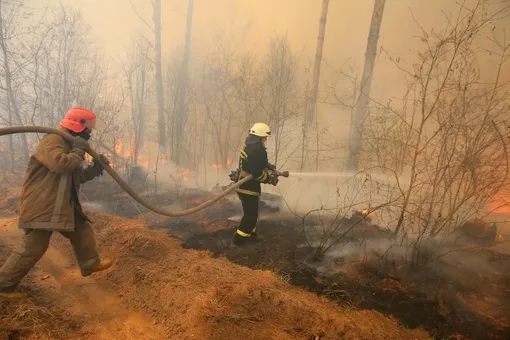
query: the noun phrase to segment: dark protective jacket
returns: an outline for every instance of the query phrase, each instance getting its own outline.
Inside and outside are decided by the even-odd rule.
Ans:
[[[102,168],[98,162],[83,170],[81,166],[83,160],[82,156],[74,151],[69,143],[57,134],[49,134],[42,138],[29,162],[21,195],[20,214],[18,226],[23,229],[38,229],[60,231],[74,231],[75,214],[78,214],[86,220],[88,219],[82,210],[77,194],[80,188],[80,184],[84,183],[102,174]]]
[[[236,190],[239,193],[257,196],[261,195],[261,183],[269,183],[271,179],[268,170],[275,168],[268,161],[267,151],[259,136],[249,135],[246,139],[244,148],[241,152],[239,160],[239,169],[241,170],[239,180],[249,175],[249,174],[253,175],[253,179],[242,185]]]

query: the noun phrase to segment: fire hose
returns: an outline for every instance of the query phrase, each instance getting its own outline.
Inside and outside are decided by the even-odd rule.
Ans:
[[[152,211],[159,214],[170,217],[179,217],[189,215],[198,212],[220,200],[240,186],[252,179],[252,174],[238,181],[219,194],[208,200],[194,207],[185,210],[177,211],[169,211],[149,203],[140,196],[117,174],[113,168],[101,160],[98,153],[89,147],[86,151],[94,160],[94,162],[98,162],[123,189],[135,200],[140,204]],[[11,127],[4,127],[0,128],[0,136],[13,134],[28,133],[34,133],[57,134],[70,142],[73,142],[75,137],[60,130],[53,128],[34,126],[15,126]],[[286,172],[276,172],[277,175],[288,177],[290,173]]]

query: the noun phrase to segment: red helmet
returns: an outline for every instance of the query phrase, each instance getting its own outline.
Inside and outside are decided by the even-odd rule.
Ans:
[[[63,120],[61,121],[60,126],[61,126],[76,133],[79,133],[83,131],[87,128],[95,128],[96,124],[96,117],[95,113],[87,109],[80,107],[73,107],[68,110]]]

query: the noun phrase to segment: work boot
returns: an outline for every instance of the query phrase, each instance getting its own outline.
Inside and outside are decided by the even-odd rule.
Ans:
[[[25,297],[25,295],[19,292],[15,292],[14,289],[8,289],[4,290],[0,290],[0,298],[11,299],[20,299]]]
[[[90,268],[84,269],[81,270],[81,275],[84,277],[91,275],[93,273],[103,271],[109,268],[113,265],[113,260],[109,259],[103,259],[99,261],[96,264]]]
[[[232,241],[232,245],[240,247],[246,245],[249,240],[249,238],[243,237],[239,235],[236,233],[233,238]]]
[[[264,241],[264,238],[260,236],[258,236],[257,232],[255,232],[251,234],[251,235],[248,239],[250,243],[256,243]]]

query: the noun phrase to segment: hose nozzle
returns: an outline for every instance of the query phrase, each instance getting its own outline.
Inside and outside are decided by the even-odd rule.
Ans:
[[[277,176],[285,177],[288,178],[289,176],[289,171],[283,171],[281,172],[277,172]]]

